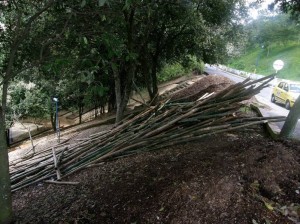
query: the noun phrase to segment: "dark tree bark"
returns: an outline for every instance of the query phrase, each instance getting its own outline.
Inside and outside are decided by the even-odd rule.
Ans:
[[[121,75],[115,65],[111,66],[113,67],[113,72],[115,84],[116,107],[117,111],[116,112],[116,119],[115,124],[119,123],[123,118],[125,109],[126,109],[132,89],[133,81],[134,76],[136,67],[133,63],[130,63],[124,74],[125,78],[124,82],[125,82],[123,86],[121,84],[121,80],[120,75]]]
[[[286,120],[280,133],[279,137],[285,139],[289,138],[292,136],[296,126],[299,118],[300,118],[300,97],[298,97],[298,98],[291,109]]]
[[[116,115],[116,120],[115,122],[116,124],[120,122],[123,116],[123,113],[121,109],[122,94],[121,93],[121,82],[119,73],[118,69],[114,63],[112,66],[112,67],[114,79],[115,85],[115,90],[116,108],[117,108]]]
[[[82,122],[82,118],[84,107],[81,99],[79,99],[78,110],[79,120],[79,124],[83,123]]]
[[[152,86],[152,92],[153,98],[152,96],[151,100],[156,96],[158,92],[157,79],[157,75],[158,59],[158,55],[156,55],[153,57],[152,66],[151,74]]]
[[[14,67],[16,59],[17,53],[21,44],[27,39],[30,33],[32,24],[46,11],[54,4],[56,0],[50,0],[44,3],[44,7],[39,10],[32,15],[28,18],[26,24],[22,23],[22,13],[16,12],[19,14],[16,22],[14,26],[15,33],[12,38],[11,48],[9,52],[8,57],[7,63],[2,72],[2,82],[0,82],[0,87],[2,84],[2,98],[0,108],[0,223],[10,223],[12,220],[12,208],[11,193],[10,182],[9,169],[8,152],[6,140],[5,123],[5,115],[7,99],[7,90],[9,85],[9,81],[18,75],[22,71],[15,71],[16,69]]]
[[[118,124],[123,118],[124,112],[126,108],[132,89],[132,85],[136,67],[135,63],[136,63],[135,59],[129,58],[129,60],[124,63],[124,72],[122,72],[122,80],[124,83],[123,88],[121,85],[121,75],[120,71],[117,67],[114,61],[112,64],[112,68],[114,76],[115,87],[116,103],[117,110],[116,115],[116,119],[115,123]],[[134,20],[135,10],[136,9],[132,8],[128,11],[124,11],[124,18],[126,22],[127,45],[128,52],[133,54],[134,50],[134,42],[133,37],[134,33]]]
[[[52,128],[55,132],[56,130],[56,113],[52,112],[52,109],[50,113],[50,117]]]
[[[12,210],[11,191],[9,171],[8,152],[7,144],[6,139],[5,113],[6,106],[7,94],[8,83],[4,81],[3,85],[2,94],[2,106],[0,106],[0,224],[5,223],[3,224],[10,223],[12,220]]]

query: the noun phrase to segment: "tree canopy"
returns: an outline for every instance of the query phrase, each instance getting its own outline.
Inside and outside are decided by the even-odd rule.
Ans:
[[[291,14],[292,18],[296,19],[300,19],[300,2],[297,0],[274,0],[274,2],[269,5],[269,8],[272,10],[274,10],[275,6],[279,6],[279,7],[282,12]]]

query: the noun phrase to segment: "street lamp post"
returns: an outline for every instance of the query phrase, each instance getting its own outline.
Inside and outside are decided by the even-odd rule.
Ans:
[[[59,144],[60,142],[60,134],[59,125],[58,110],[58,102],[59,102],[58,98],[54,97],[53,98],[54,103],[55,101],[56,109],[56,130],[58,141]]]
[[[273,67],[275,71],[275,75],[276,73],[274,80],[274,87],[277,83],[277,78],[276,76],[279,70],[280,70],[284,67],[284,63],[283,61],[279,59],[280,60],[275,60],[273,63]]]
[[[279,59],[279,60],[274,61],[273,65],[274,71],[275,69],[276,73],[284,67],[284,62],[283,61]]]
[[[264,45],[262,45],[261,48],[261,50],[258,55],[256,59],[255,68],[255,72],[253,73],[256,73],[259,65],[259,61],[264,50]]]

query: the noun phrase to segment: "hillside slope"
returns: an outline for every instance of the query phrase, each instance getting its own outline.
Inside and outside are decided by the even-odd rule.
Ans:
[[[267,75],[271,74],[275,72],[272,65],[275,60],[280,59],[284,61],[285,65],[283,69],[278,72],[278,77],[281,78],[293,80],[300,81],[300,43],[288,43],[283,45],[274,45],[269,48],[269,55],[268,53],[268,49],[255,48],[250,50],[243,55],[237,58],[235,58],[230,61],[228,66],[236,69],[243,70],[249,72],[254,72],[258,74]]]

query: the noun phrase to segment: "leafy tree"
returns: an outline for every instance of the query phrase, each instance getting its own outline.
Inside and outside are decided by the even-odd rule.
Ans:
[[[48,111],[47,102],[49,97],[40,89],[36,86],[31,83],[18,82],[13,85],[12,84],[9,92],[10,98],[8,105],[8,107],[12,113],[22,117],[30,117],[35,119],[40,118],[45,118],[49,114]],[[7,123],[11,123],[15,121],[11,121]]]
[[[202,59],[206,62],[220,61],[224,59],[221,55],[226,55],[226,43],[234,37],[232,30],[237,27],[239,13],[236,9],[242,9],[243,0],[223,0],[219,1],[207,0],[170,1],[150,0],[141,1],[135,0],[126,1],[112,0],[91,1],[87,0],[69,0],[61,2],[56,0],[40,1],[32,0],[28,1],[16,0],[0,3],[1,16],[0,21],[5,27],[1,29],[0,68],[0,81],[2,93],[2,100],[0,108],[0,183],[6,183],[0,186],[0,204],[6,205],[0,207],[0,222],[8,222],[11,218],[11,204],[8,169],[7,148],[5,141],[5,114],[7,110],[7,99],[9,83],[15,78],[31,81],[35,83],[40,94],[49,101],[50,97],[58,96],[65,105],[76,103],[80,117],[85,106],[89,107],[94,99],[100,106],[109,101],[112,108],[116,105],[116,123],[120,122],[130,96],[134,80],[146,86],[152,99],[157,93],[157,74],[165,63],[175,63],[182,60],[188,55],[195,55],[198,59]],[[35,95],[25,92],[25,97],[21,91],[19,98],[24,104],[24,113],[40,115],[47,111],[45,107],[33,108],[32,99],[38,100]],[[33,75],[29,76],[28,69],[34,69]],[[52,121],[54,117],[51,113]]]
[[[0,1],[0,10],[1,14],[0,19],[0,23],[2,24],[0,32],[1,45],[0,52],[1,57],[0,64],[0,86],[2,99],[0,105],[0,189],[0,223],[9,223],[12,218],[11,199],[9,174],[8,165],[8,158],[5,129],[5,116],[7,109],[7,98],[9,83],[16,77],[21,75],[27,70],[36,66],[40,58],[38,55],[37,45],[42,46],[48,45],[45,40],[49,40],[49,34],[44,33],[43,26],[51,19],[47,13],[55,4],[56,0],[40,1],[23,1]]]
[[[293,19],[299,19],[300,17],[300,2],[297,0],[274,0],[274,2],[269,5],[269,8],[273,11],[276,5],[279,6],[280,10],[285,13],[290,13]]]
[[[253,22],[246,26],[249,34],[249,40],[250,48],[257,45],[262,46],[269,49],[272,44],[279,44],[284,43],[288,41],[298,41],[300,33],[300,31],[296,23],[290,19],[287,15],[281,14],[273,16],[262,16],[258,17],[258,19],[253,21]]]
[[[233,39],[229,30],[237,24],[231,21],[231,16],[239,14],[234,10],[240,1],[236,0],[214,2],[210,0],[202,1],[135,1],[120,1],[112,0],[105,4],[100,4],[104,7],[97,8],[94,1],[83,1],[80,6],[67,3],[63,6],[75,15],[70,23],[65,42],[63,48],[73,56],[74,63],[82,66],[73,66],[73,75],[78,74],[78,70],[89,70],[89,67],[98,67],[98,74],[113,75],[114,83],[108,82],[109,95],[115,95],[117,111],[117,122],[121,120],[131,92],[133,79],[147,87],[150,97],[153,98],[157,93],[157,73],[165,63],[172,63],[188,54],[192,54],[207,61],[220,61],[224,58],[217,55],[226,53],[226,40]],[[219,16],[219,10],[225,11],[223,15]],[[90,64],[82,67],[84,61]],[[90,24],[91,19],[96,22]],[[218,50],[214,48],[217,44]]]

